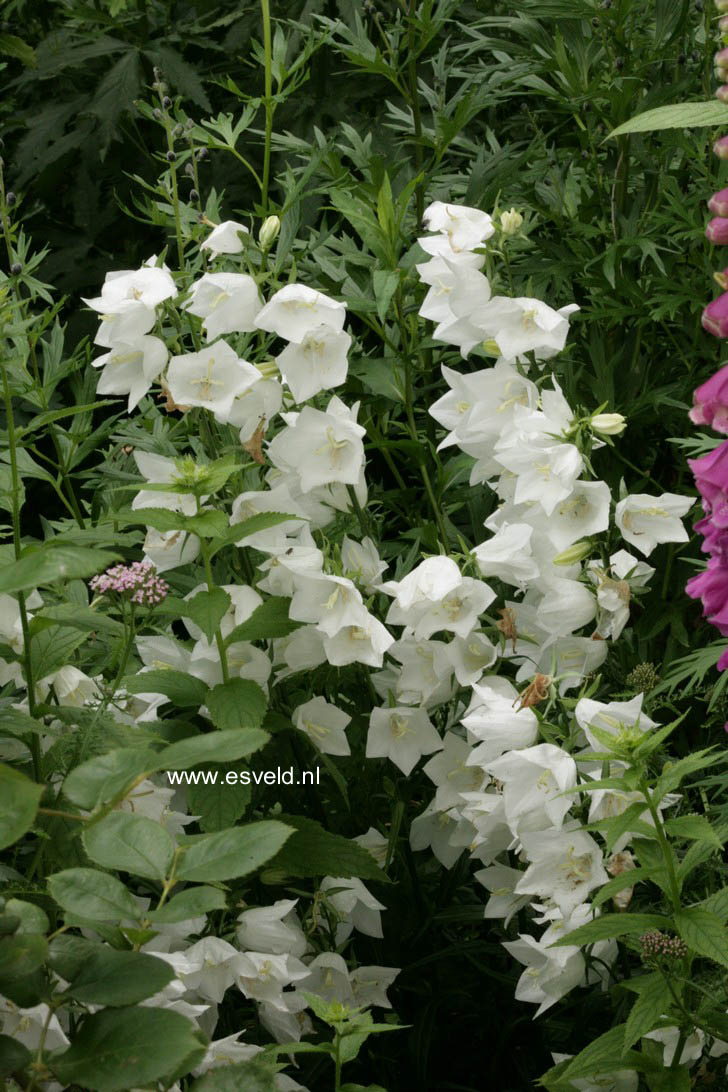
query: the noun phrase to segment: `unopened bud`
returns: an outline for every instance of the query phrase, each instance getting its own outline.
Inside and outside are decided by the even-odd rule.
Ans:
[[[728,338],[728,292],[725,292],[707,306],[703,311],[701,320],[703,328],[715,336],[721,338]]]
[[[494,339],[490,339],[483,342],[482,345],[483,350],[487,355],[500,356],[501,353],[497,343]]]
[[[22,273],[22,264],[18,262],[14,262],[10,267],[10,271],[12,275],[17,276]]]
[[[705,233],[708,240],[715,245],[722,245],[728,243],[728,218],[719,216],[710,220],[706,227]]]
[[[162,104],[165,109],[169,109],[172,105],[172,100],[169,96],[165,95],[162,100]]]
[[[709,210],[718,217],[724,218],[728,217],[728,188],[724,188],[711,196],[708,203]]]
[[[591,429],[603,435],[619,435],[626,429],[626,419],[622,414],[616,413],[600,413],[591,418]]]
[[[155,108],[153,111],[153,117],[157,120],[162,120],[163,116],[162,112],[160,108]]]
[[[714,70],[717,78],[724,81],[728,78],[728,49],[724,48],[716,53],[714,56]]]
[[[194,168],[192,163],[188,161],[185,165],[184,172],[188,177],[194,177]]]
[[[728,103],[728,84],[724,84],[716,89],[715,93],[715,97],[721,102]]]
[[[728,136],[723,136],[713,143],[713,153],[720,159],[728,159]]]
[[[16,203],[17,199],[16,194],[12,191],[8,191],[6,195],[6,203],[8,207],[13,207]]]
[[[518,232],[523,223],[523,217],[514,207],[509,210],[501,213],[500,220],[501,231],[506,235],[513,235]]]
[[[281,222],[277,215],[271,215],[264,220],[259,232],[259,243],[262,250],[267,251],[271,248],[280,231]]]
[[[170,163],[175,162],[176,158],[176,153],[171,150],[166,153],[166,158]]]
[[[588,557],[592,550],[592,544],[587,540],[582,540],[573,544],[552,559],[552,564],[560,566],[567,566],[578,563]]]
[[[189,195],[190,201],[198,201],[200,196],[197,190],[191,188]]]

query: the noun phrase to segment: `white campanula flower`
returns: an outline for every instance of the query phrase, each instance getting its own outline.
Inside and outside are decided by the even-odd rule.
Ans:
[[[226,584],[218,586],[232,599],[230,605],[220,620],[219,628],[223,637],[227,637],[235,627],[248,620],[255,609],[263,603],[263,599],[254,588],[246,585],[232,585]],[[195,640],[200,640],[203,636],[203,631],[189,618],[183,618],[182,621],[190,636]],[[184,597],[184,601],[189,601],[199,594],[207,592],[207,584],[200,584]]]
[[[420,279],[430,287],[418,312],[420,316],[437,323],[446,322],[452,319],[453,315],[449,300],[450,295],[459,282],[458,271],[467,268],[478,271],[483,262],[483,255],[467,252],[462,252],[444,257],[433,257],[427,262],[416,266]]]
[[[456,806],[462,802],[462,793],[475,793],[482,789],[487,780],[484,770],[467,763],[473,749],[468,743],[453,732],[446,732],[443,738],[443,747],[424,767],[424,771],[437,787],[435,799],[435,807],[443,811]]]
[[[385,867],[389,844],[389,839],[383,835],[372,826],[364,834],[351,839],[368,851],[381,868]]]
[[[242,444],[246,444],[260,429],[264,433],[268,424],[281,408],[283,397],[283,388],[277,380],[270,378],[261,378],[235,396],[226,422],[240,429],[239,437]]]
[[[664,493],[659,496],[640,494],[629,495],[616,504],[615,521],[625,540],[647,556],[660,544],[670,542],[683,542],[689,539],[681,520],[695,503],[692,498],[668,493]]]
[[[0,997],[0,1015],[2,1019],[3,1033],[7,1036],[11,1036],[21,1044],[32,1051],[37,1051],[42,1043],[46,1050],[59,1050],[69,1045],[69,1041],[56,1015],[52,1013],[47,1005],[43,1004],[27,1008],[21,1008],[11,1001]]]
[[[164,960],[172,965],[178,978],[183,982],[187,990],[202,998],[217,1003],[221,1002],[226,991],[236,981],[237,967],[241,954],[232,945],[219,937],[209,936],[200,940],[182,952],[154,952],[156,957]]]
[[[534,528],[526,523],[504,523],[493,536],[472,550],[482,576],[496,577],[506,583],[512,584],[522,589],[539,576],[540,568],[532,554],[531,541]]]
[[[456,563],[447,557],[432,557],[424,561],[401,581],[388,581],[381,585],[382,590],[395,597],[387,615],[387,623],[410,627],[416,638],[427,638],[442,629],[466,638],[476,625],[479,617],[495,597],[495,593],[484,581],[462,576]]]
[[[423,215],[424,226],[430,231],[440,233],[445,239],[450,250],[456,252],[473,250],[494,234],[495,228],[491,215],[477,208],[435,201],[426,208]],[[421,246],[429,253],[441,253],[437,248],[440,241],[436,238],[419,239]]]
[[[571,1086],[579,1092],[638,1092],[639,1076],[636,1071],[624,1069],[610,1073],[598,1074],[592,1077],[570,1079]],[[555,1063],[568,1060],[574,1056],[553,1052],[552,1056]]]
[[[348,353],[352,339],[346,331],[333,329],[330,325],[322,324],[309,330],[299,342],[292,341],[275,360],[283,378],[290,389],[297,403],[303,402],[321,391],[338,386],[345,382],[348,370]]]
[[[591,731],[592,725],[614,737],[616,741],[621,739],[626,742],[630,740],[636,741],[642,734],[649,732],[658,725],[642,712],[644,694],[640,693],[630,700],[605,703],[584,697],[576,704],[575,715],[578,725],[583,731],[590,746],[597,752],[603,752],[604,746]]]
[[[67,665],[56,671],[53,675],[40,680],[40,685],[47,684],[51,685],[59,705],[80,708],[87,704],[98,701],[102,696],[97,681],[72,665]]]
[[[107,273],[100,296],[89,299],[84,298],[82,302],[103,315],[110,311],[115,311],[118,305],[130,301],[137,301],[152,309],[167,299],[177,296],[177,288],[169,270],[166,266],[159,267],[155,266],[156,257],[152,256],[141,268],[134,270],[111,271]]]
[[[520,750],[512,750],[486,764],[487,771],[504,785],[503,794],[506,819],[514,834],[551,827],[560,827],[573,801],[565,792],[576,785],[577,775],[576,764],[569,754],[553,744],[543,743]]]
[[[522,358],[528,353],[534,353],[536,360],[544,360],[563,350],[569,330],[569,316],[580,308],[574,304],[555,310],[539,300],[528,298],[509,299],[509,307],[504,307],[489,332],[503,356],[512,359]]]
[[[484,634],[473,630],[466,637],[454,636],[452,640],[444,646],[443,650],[459,684],[463,686],[472,686],[479,680],[487,668],[491,667],[498,656],[498,650]]]
[[[666,1069],[673,1067],[675,1055],[682,1032],[677,1026],[671,1026],[656,1029],[648,1033],[643,1037],[663,1044],[663,1064]],[[677,1065],[689,1067],[701,1057],[705,1041],[705,1034],[698,1028],[694,1028],[684,1041]]]
[[[422,813],[413,820],[410,827],[410,846],[415,852],[430,849],[438,861],[446,868],[451,868],[461,855],[463,850],[462,845],[454,845],[451,840],[455,834],[460,824],[450,813],[437,810],[434,799]],[[510,831],[508,836],[511,841]]]
[[[364,537],[359,543],[348,536],[344,535],[341,548],[341,557],[344,570],[353,579],[370,591],[378,588],[380,574],[387,568],[387,563],[381,560],[376,545],[370,537]]]
[[[539,649],[527,651],[528,646],[524,643],[523,653],[517,646],[515,659],[521,663],[515,679],[519,683],[532,678],[537,673],[561,677],[558,688],[561,697],[569,690],[579,686],[584,677],[597,671],[608,655],[608,645],[605,641],[572,635],[556,637],[548,637]],[[504,656],[510,656],[509,647],[505,647]]]
[[[378,668],[382,666],[384,655],[393,643],[394,639],[385,626],[361,605],[357,608],[351,621],[331,635],[324,635],[323,644],[326,658],[332,666],[344,666],[351,663],[357,662]]]
[[[336,331],[342,331],[346,315],[345,304],[331,299],[322,293],[305,285],[299,284],[289,284],[277,291],[259,313],[256,319],[256,326],[260,329],[273,333],[290,342],[300,342],[314,329],[321,325],[325,325]]]
[[[417,639],[411,636],[405,636],[393,644],[389,650],[390,656],[399,664],[399,669],[389,668],[372,678],[376,691],[386,700],[390,689],[399,704],[430,706],[440,704],[452,697],[452,664],[447,654],[448,645],[440,641]]]
[[[234,254],[241,253],[244,247],[241,235],[249,235],[248,229],[243,225],[234,221],[224,221],[215,227],[200,245],[200,249],[209,251],[209,257],[216,257],[222,254]]]
[[[557,906],[564,918],[568,918],[580,903],[584,902],[593,889],[606,883],[609,877],[604,867],[602,850],[590,835],[573,824],[558,829],[523,832],[521,842],[530,864],[514,891],[519,894],[528,894],[549,899]]]
[[[97,395],[128,395],[128,412],[132,411],[143,397],[151,388],[153,381],[157,379],[167,363],[168,353],[166,346],[162,340],[154,336],[141,335],[133,342],[116,342],[111,350],[92,361],[94,367],[103,369],[97,384]]]
[[[352,718],[335,705],[328,702],[321,696],[317,696],[295,708],[291,718],[296,728],[305,733],[317,749],[327,754],[347,755],[351,753],[345,730]]]
[[[197,509],[197,502],[193,494],[180,494],[172,492],[142,489],[134,498],[131,506],[134,511],[148,507],[163,507],[181,512],[186,515],[193,515]],[[134,459],[141,474],[151,483],[159,485],[170,484],[180,475],[175,459],[153,453],[135,450]]]
[[[438,602],[460,586],[462,578],[458,564],[449,557],[435,556],[426,559],[399,581],[387,581],[380,586],[388,594],[394,596],[397,607],[404,613],[414,607],[427,606]]]
[[[324,636],[313,624],[301,627],[288,636],[274,641],[274,655],[277,668],[277,679],[282,679],[299,671],[310,670],[326,662],[326,651],[324,645]],[[285,665],[284,670],[279,669],[281,664]]]
[[[327,902],[333,907],[340,919],[336,932],[337,945],[342,943],[351,933],[354,928],[363,934],[377,938],[383,938],[381,913],[386,907],[373,896],[359,878],[342,878],[327,876],[321,880],[320,891],[325,894]]]
[[[544,592],[536,607],[536,616],[539,623],[551,636],[568,636],[594,620],[597,613],[597,601],[592,591],[584,584],[577,580],[556,577],[549,575],[548,579],[538,583]]]
[[[15,597],[5,593],[0,593],[0,638],[4,644],[8,644],[15,652],[20,653],[24,647],[23,630],[19,602]],[[43,600],[37,591],[32,591],[26,597],[25,604],[27,609],[43,607]],[[32,613],[27,613],[28,620],[32,619]]]
[[[505,865],[501,863],[495,863],[474,873],[474,878],[490,892],[490,897],[484,911],[484,918],[489,919],[503,918],[505,927],[507,927],[513,915],[530,902],[530,895],[515,895],[515,886],[522,877],[522,871]]]
[[[331,483],[357,484],[364,464],[364,450],[362,438],[365,434],[364,428],[356,423],[358,403],[349,409],[334,395],[325,412],[306,406],[300,413],[284,415],[289,423],[270,443],[268,453],[273,464],[281,470],[294,472],[299,478],[301,490],[306,493],[317,487]]]
[[[253,365],[239,358],[232,348],[224,341],[219,341],[199,351],[171,357],[167,373],[167,383],[171,396],[177,405],[184,408],[202,407],[211,411],[220,422],[226,422],[231,412],[235,398],[259,381],[261,374]]]
[[[516,405],[535,409],[538,402],[538,391],[534,383],[522,376],[512,364],[499,359],[493,367],[463,374],[443,365],[441,374],[451,389],[429,407],[429,413],[450,433],[439,445],[439,450],[455,444],[476,458],[489,452],[494,442],[502,433],[511,428]]]
[[[529,934],[520,934],[517,940],[503,943],[504,949],[527,968],[520,977],[516,987],[515,996],[517,1000],[539,1005],[535,1015],[540,1016],[581,982],[585,968],[584,959],[577,946],[549,947],[551,941],[538,940]]]
[[[557,552],[561,552],[577,541],[607,530],[609,525],[610,491],[605,482],[599,481],[591,482],[575,481],[571,491],[564,499],[558,502],[547,517],[540,505],[532,504],[522,514],[523,520],[548,537]]]
[[[494,447],[494,457],[499,464],[516,476],[515,484],[514,503],[538,502],[549,517],[558,504],[570,496],[576,481],[583,469],[583,458],[574,444],[553,437],[559,430],[553,419],[539,411],[526,411],[517,415],[512,433],[500,437]]]
[[[294,593],[289,610],[289,616],[292,620],[317,624],[320,631],[329,636],[333,636],[345,625],[353,624],[363,603],[361,594],[352,582],[346,578],[324,573],[300,571],[294,574]]]
[[[247,951],[238,954],[235,963],[236,983],[245,997],[267,1003],[285,1009],[286,1005],[283,995],[283,988],[307,978],[308,969],[298,958],[289,953],[277,954]]]
[[[255,319],[263,304],[256,282],[252,277],[246,274],[221,272],[204,274],[192,285],[190,298],[183,305],[183,309],[200,318],[209,342],[221,335],[236,332],[249,332],[255,330]]]
[[[382,757],[389,758],[407,777],[423,755],[442,749],[443,742],[424,709],[396,706],[384,708],[375,708],[371,711],[366,747],[366,757],[371,758]]]
[[[172,530],[163,532],[150,528],[147,532],[143,545],[144,559],[152,563],[159,573],[167,571],[189,563],[195,560],[200,550],[199,538],[195,535],[179,530]]]
[[[94,338],[94,343],[102,347],[113,348],[119,345],[135,344],[152,329],[156,320],[155,310],[141,301],[125,299],[112,304],[102,313],[100,324]]]
[[[530,747],[538,737],[538,718],[532,709],[527,707],[519,708],[517,704],[518,692],[511,682],[501,676],[489,676],[474,684],[470,704],[461,722],[466,729],[471,742],[479,744],[473,751],[468,761],[484,765],[494,760],[507,751]]]
[[[400,973],[400,969],[373,965],[366,965],[354,969],[350,974],[350,980],[356,1007],[363,1007],[376,1006],[391,1009],[392,1006],[385,992]]]
[[[247,908],[238,916],[237,939],[241,949],[270,953],[280,955],[289,954],[301,958],[309,946],[302,929],[295,909],[298,899],[292,900],[277,900],[273,905]]]

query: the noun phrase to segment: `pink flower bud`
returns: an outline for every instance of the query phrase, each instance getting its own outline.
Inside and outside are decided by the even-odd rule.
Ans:
[[[722,102],[728,103],[728,84],[722,84],[715,92],[715,97]]]
[[[728,188],[725,188],[712,195],[708,203],[708,207],[713,214],[722,218],[728,217]]]
[[[695,424],[712,426],[718,432],[728,435],[728,365],[724,365],[717,373],[696,389],[693,396],[694,404],[689,413],[690,418]]]
[[[713,148],[714,154],[721,159],[728,159],[728,135],[720,138],[714,143]]]
[[[719,78],[725,79],[728,71],[728,48],[723,48],[714,55],[714,69]]]
[[[714,244],[719,245],[728,243],[728,218],[719,216],[710,220],[707,224],[705,234],[709,241]]]
[[[715,336],[721,338],[728,337],[728,292],[725,292],[714,300],[704,309],[701,322],[704,328]]]
[[[723,33],[728,32],[728,15],[723,15],[720,19],[718,23],[719,30]]]

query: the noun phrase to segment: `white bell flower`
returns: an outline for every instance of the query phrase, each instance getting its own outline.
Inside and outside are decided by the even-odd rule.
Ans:
[[[382,666],[384,654],[395,640],[383,624],[366,610],[363,605],[356,608],[354,619],[331,635],[324,635],[323,644],[326,658],[331,666],[344,666],[351,663],[357,662],[378,668]]]
[[[98,379],[97,395],[128,395],[128,412],[132,411],[143,397],[151,388],[153,381],[158,378],[167,362],[168,356],[167,348],[162,340],[152,336],[142,335],[133,343],[118,342],[110,351],[92,361],[94,367],[103,369]]]
[[[504,926],[507,927],[514,914],[529,903],[530,895],[515,895],[515,887],[524,874],[521,870],[512,868],[500,863],[495,863],[474,873],[474,878],[489,891],[490,897],[484,911],[484,919],[504,919]]]
[[[118,345],[135,344],[152,329],[156,320],[155,310],[140,300],[127,299],[111,304],[101,315],[101,321],[94,338],[94,344],[108,348],[113,348]]]
[[[386,593],[395,597],[396,606],[403,612],[441,602],[446,596],[461,586],[462,576],[456,562],[449,557],[435,556],[426,559],[401,580],[383,582],[381,587]]]
[[[341,878],[326,876],[321,880],[320,889],[341,920],[337,929],[337,944],[342,943],[350,934],[353,928],[366,935],[377,938],[382,938],[381,911],[387,908],[376,899],[358,878]]]
[[[148,507],[163,507],[189,515],[194,515],[198,507],[194,494],[180,494],[172,492],[142,489],[134,498],[131,506],[134,511]],[[180,472],[174,459],[153,453],[135,450],[134,458],[140,473],[149,482],[159,485],[170,484],[179,477]]]
[[[234,221],[225,221],[216,225],[207,237],[200,245],[200,249],[209,251],[209,257],[216,257],[221,254],[237,254],[243,251],[244,245],[240,235],[249,235],[248,229],[243,225]]]
[[[545,533],[553,544],[556,551],[560,552],[579,540],[607,530],[609,525],[609,511],[611,496],[609,488],[603,481],[589,482],[575,481],[570,493],[554,507],[547,519],[538,523],[540,515],[540,506],[534,505],[525,511],[523,517],[525,522],[532,523]]]
[[[341,547],[341,557],[344,570],[353,579],[367,590],[371,591],[377,589],[379,585],[379,577],[387,567],[387,563],[381,560],[377,547],[370,537],[364,537],[359,543],[348,536],[344,535]]]
[[[514,891],[519,894],[529,894],[550,900],[557,906],[564,918],[568,918],[579,904],[585,901],[590,892],[608,881],[609,877],[604,867],[602,850],[590,835],[573,824],[559,829],[523,832],[521,842],[530,864]]]
[[[269,446],[268,453],[273,464],[280,469],[295,472],[299,477],[301,489],[305,494],[319,486],[331,483],[357,484],[364,464],[364,449],[362,439],[366,430],[355,422],[358,403],[349,409],[334,395],[325,412],[306,406],[287,427],[277,434]]]
[[[373,1006],[388,1008],[392,1006],[385,992],[400,973],[400,969],[373,965],[365,965],[354,969],[350,974],[350,981],[354,997],[355,1005],[362,1008]]]
[[[681,521],[694,504],[693,498],[668,493],[664,493],[657,497],[645,494],[629,495],[616,504],[615,521],[625,540],[647,556],[660,544],[671,542],[683,542],[688,540],[688,535]]]
[[[342,330],[336,330],[325,323],[308,330],[300,342],[292,341],[276,359],[282,378],[290,389],[297,403],[303,402],[321,391],[339,386],[345,382],[348,370],[348,353],[352,340],[350,335]]]
[[[523,358],[529,352],[534,353],[537,360],[544,360],[563,350],[569,330],[569,316],[580,308],[573,304],[555,310],[540,300],[528,298],[516,298],[508,300],[512,307],[504,310],[497,329],[489,334],[496,342],[502,355],[511,359]]]
[[[536,613],[539,624],[553,636],[567,636],[587,625],[595,619],[597,612],[597,603],[593,592],[584,584],[577,580],[549,577],[548,581],[543,581],[544,593],[537,606]]]
[[[478,270],[483,262],[483,255],[464,251],[457,254],[453,252],[445,257],[433,257],[428,262],[417,265],[416,269],[421,280],[430,286],[426,296],[418,312],[420,316],[436,323],[447,322],[454,317],[449,301],[450,295],[458,283],[458,272],[464,268]]]
[[[128,301],[137,301],[152,309],[165,300],[176,296],[177,288],[169,270],[166,266],[157,267],[155,255],[137,270],[108,271],[99,297],[83,299],[83,303],[102,314],[114,310],[118,304]]]
[[[375,708],[371,711],[366,747],[366,758],[382,757],[390,759],[407,777],[422,756],[442,749],[443,742],[424,709],[397,706],[382,708]]]
[[[467,742],[452,732],[446,732],[443,741],[443,748],[425,764],[424,771],[437,787],[435,798],[435,807],[443,811],[458,806],[462,801],[462,793],[477,793],[484,785],[487,779],[482,769],[467,763],[472,749]]]
[[[565,791],[576,786],[577,776],[576,764],[569,754],[553,744],[543,743],[520,750],[512,750],[486,764],[485,769],[503,785],[503,796],[506,819],[514,834],[551,827],[560,827],[573,802]]]
[[[314,745],[321,751],[327,754],[342,755],[349,755],[351,751],[345,730],[352,718],[335,705],[328,702],[321,696],[317,696],[293,709],[292,720],[296,728],[305,733]]]
[[[426,208],[423,215],[423,223],[429,231],[439,233],[445,236],[451,250],[456,252],[473,250],[494,234],[495,228],[492,218],[489,214],[477,208],[435,201]],[[436,240],[425,238],[424,243],[431,244]],[[419,240],[421,246],[424,240]]]
[[[239,945],[243,949],[282,955],[290,954],[299,958],[304,955],[308,947],[308,942],[301,927],[295,908],[298,900],[277,900],[272,906],[252,907],[243,911],[238,917],[236,934]]]
[[[451,842],[451,838],[457,829],[459,823],[450,813],[437,810],[434,799],[423,812],[412,821],[410,828],[410,846],[416,852],[429,849],[444,868],[451,868],[462,854],[462,846],[454,846]]]
[[[448,644],[444,645],[443,650],[459,684],[463,686],[471,686],[477,682],[488,668],[492,666],[498,656],[498,650],[484,634],[474,631],[466,637],[455,636]]]
[[[314,329],[322,325],[327,326],[336,331],[343,330],[346,313],[346,304],[331,299],[324,294],[303,284],[288,284],[276,292],[258,314],[256,324],[257,328],[273,333],[290,342],[300,342]]]
[[[673,1067],[676,1052],[681,1035],[681,1031],[676,1025],[655,1029],[642,1037],[663,1044],[663,1064],[666,1069]],[[676,1065],[690,1067],[701,1057],[705,1042],[705,1034],[698,1028],[694,1028],[684,1042]]]
[[[645,695],[641,693],[628,701],[600,702],[593,699],[583,698],[576,704],[575,717],[593,750],[600,753],[604,751],[604,746],[590,730],[592,725],[614,737],[615,741],[622,740],[626,742],[637,739],[658,726],[641,711]]]
[[[540,1016],[581,982],[585,967],[584,958],[576,945],[552,948],[528,934],[520,934],[517,940],[503,943],[503,947],[519,962],[527,966],[516,986],[515,996],[517,1000],[537,1004],[536,1016]]]
[[[259,378],[256,382],[235,396],[226,422],[240,429],[240,443],[245,444],[251,440],[259,429],[265,430],[268,424],[281,409],[283,398],[283,386],[274,378]]]
[[[235,963],[235,974],[237,985],[245,997],[270,1004],[285,1011],[287,998],[283,992],[284,988],[305,979],[310,971],[297,957],[289,953],[277,954],[247,951],[238,954]]]
[[[147,532],[143,545],[144,559],[153,563],[159,573],[165,572],[194,561],[200,552],[200,542],[198,536],[179,530],[173,530],[162,532],[150,528]]]
[[[506,523],[489,539],[472,550],[482,576],[496,577],[506,583],[514,585],[522,589],[539,576],[540,569],[532,554],[531,541],[534,528],[527,523]]]
[[[221,272],[217,273],[205,273],[192,285],[190,298],[182,305],[184,310],[202,319],[202,325],[208,341],[212,341],[221,335],[236,332],[250,332],[256,329],[255,320],[263,305],[255,279],[246,274]]]
[[[171,357],[167,373],[167,383],[171,396],[179,407],[202,407],[211,411],[219,421],[224,423],[228,420],[235,398],[260,380],[262,374],[253,365],[239,358],[232,348],[224,341],[219,341],[199,351]]]
[[[440,449],[456,444],[462,447],[468,444],[468,453],[476,457],[480,450],[471,448],[472,444],[482,445],[485,450],[506,430],[511,427],[516,405],[535,409],[538,401],[538,391],[535,384],[521,375],[512,364],[499,359],[493,367],[463,374],[443,365],[441,370],[450,390],[429,407],[429,414],[451,433],[438,445]]]
[[[248,620],[255,609],[263,603],[263,599],[254,588],[246,585],[231,585],[227,584],[219,586],[231,599],[230,605],[218,624],[223,637],[227,637],[235,627]],[[195,640],[203,639],[203,631],[190,618],[184,617],[182,621],[190,636]],[[207,592],[207,584],[199,584],[183,598],[185,602],[194,599],[196,595]]]
[[[471,742],[477,744],[468,761],[485,766],[506,752],[531,747],[538,737],[538,718],[532,709],[525,707],[517,709],[518,691],[507,679],[499,676],[489,676],[474,684],[470,704],[461,722],[466,729]]]

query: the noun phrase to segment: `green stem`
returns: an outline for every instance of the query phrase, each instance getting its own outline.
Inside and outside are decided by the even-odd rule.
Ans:
[[[639,784],[640,791],[644,797],[654,823],[656,836],[663,854],[670,888],[670,895],[673,906],[673,910],[677,912],[681,909],[681,902],[680,887],[674,864],[672,852],[665,833],[659,810],[655,804],[646,780],[642,778]]]
[[[221,631],[218,625],[215,635],[215,640],[218,651],[220,662],[223,682],[228,682],[230,677],[225,642]],[[205,576],[208,592],[212,592],[215,587],[212,575],[208,544],[201,535],[200,537],[200,549],[203,561]],[[197,497],[197,510],[199,514],[201,510],[200,500]]]
[[[423,172],[422,126],[419,103],[416,47],[415,32],[416,0],[410,0],[408,16],[408,72],[410,105],[412,109],[414,126],[415,156],[416,171],[419,176]],[[415,193],[418,226],[422,222],[424,210],[424,178],[421,178],[417,185]]]
[[[261,196],[262,214],[265,218],[268,214],[268,202],[273,116],[274,107],[272,97],[272,58],[270,4],[268,0],[261,0],[261,10],[263,27],[264,64],[265,70],[264,74],[265,84],[264,94],[265,124],[265,134],[263,176],[261,186]]]
[[[335,1053],[334,1057],[335,1067],[335,1081],[334,1092],[340,1092],[341,1086],[341,1070],[342,1066],[341,1051],[341,1036],[337,1030],[335,1038]]]

